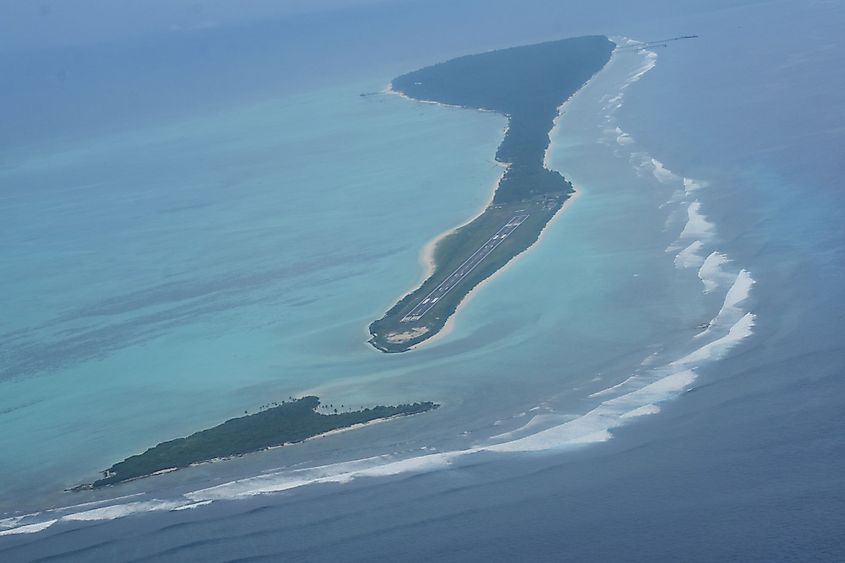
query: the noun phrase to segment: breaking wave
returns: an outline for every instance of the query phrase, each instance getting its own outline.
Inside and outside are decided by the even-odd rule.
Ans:
[[[698,276],[704,286],[705,293],[710,293],[716,289],[727,279],[731,279],[731,274],[723,270],[723,266],[729,264],[730,260],[727,255],[717,251],[713,251],[703,262],[698,272]]]

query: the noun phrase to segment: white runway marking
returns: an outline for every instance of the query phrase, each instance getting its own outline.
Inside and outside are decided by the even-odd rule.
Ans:
[[[520,225],[527,219],[529,215],[515,215],[479,248],[417,305],[402,318],[400,322],[407,322],[419,320],[423,316],[445,295],[452,289],[496,248]]]

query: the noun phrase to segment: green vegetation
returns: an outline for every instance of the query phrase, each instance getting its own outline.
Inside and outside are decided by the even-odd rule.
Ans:
[[[615,45],[604,36],[589,36],[501,50],[458,58],[400,76],[392,82],[392,88],[413,98],[499,112],[509,118],[509,129],[497,152],[496,161],[511,164],[498,187],[494,203],[521,201],[538,194],[567,191],[570,187],[561,175],[543,167],[543,158],[549,142],[548,134],[557,114],[557,108],[606,64]]]
[[[543,162],[558,107],[606,64],[615,45],[602,35],[556,41],[462,57],[400,76],[392,82],[392,88],[412,98],[498,112],[508,117],[509,126],[495,159],[508,167],[500,180],[492,204],[477,218],[441,241],[435,250],[435,271],[423,284],[391,308],[384,317],[370,325],[371,344],[384,352],[402,352],[438,333],[469,291],[535,242],[548,221],[558,212],[573,190],[571,184],[557,172],[546,169]],[[517,214],[528,214],[528,219],[418,320],[405,322],[401,320],[507,222]]]
[[[273,406],[254,414],[231,419],[215,427],[195,433],[187,437],[164,442],[142,453],[115,464],[104,472],[104,477],[89,485],[80,486],[76,489],[100,487],[154,474],[162,471],[186,467],[194,463],[243,454],[281,445],[299,442],[324,433],[379,419],[421,413],[439,407],[433,402],[422,402],[392,406],[378,406],[355,411],[339,412],[331,406],[328,410],[333,414],[319,414],[320,401],[317,397],[308,396]]]

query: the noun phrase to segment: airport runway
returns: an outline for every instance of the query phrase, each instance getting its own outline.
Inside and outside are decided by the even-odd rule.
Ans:
[[[491,253],[521,224],[528,218],[528,214],[516,215],[509,219],[501,228],[419,303],[401,319],[401,322],[409,322],[418,320],[428,312],[441,299]]]

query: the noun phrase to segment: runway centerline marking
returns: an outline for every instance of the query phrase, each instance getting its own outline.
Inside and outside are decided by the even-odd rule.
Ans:
[[[409,322],[418,320],[434,307],[443,297],[470,273],[512,233],[528,218],[528,214],[512,216],[502,227],[446,278],[431,292],[425,297],[400,320],[400,322]]]

